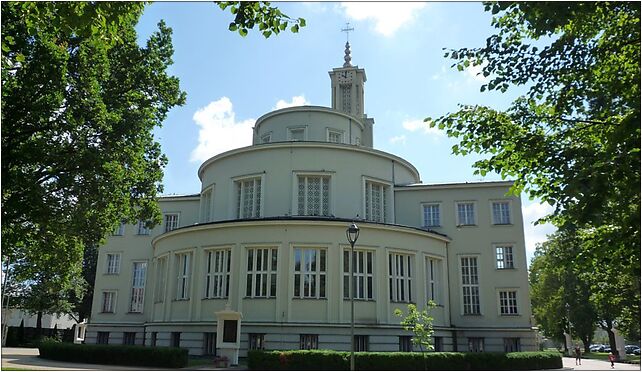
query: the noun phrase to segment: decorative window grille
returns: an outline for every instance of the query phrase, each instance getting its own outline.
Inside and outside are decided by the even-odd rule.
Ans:
[[[308,334],[301,334],[300,337],[300,349],[303,350],[307,350],[318,349],[318,335]]]
[[[367,300],[372,300],[374,291],[373,285],[374,275],[374,253],[371,251],[360,251],[355,250],[354,255],[354,282],[353,287],[355,290],[354,295],[354,299]],[[350,249],[344,250],[343,269],[343,294],[345,299],[350,299]]]
[[[504,202],[492,202],[492,208],[493,224],[500,225],[511,224],[510,207],[510,203],[506,201]]]
[[[354,341],[355,351],[360,352],[365,352],[369,351],[369,336],[365,335],[355,335],[354,337]]]
[[[227,298],[229,295],[230,269],[231,251],[230,249],[220,249],[220,250],[207,251],[206,273],[205,292],[205,298]]]
[[[496,246],[496,265],[497,269],[510,269],[514,268],[513,251],[513,246]]]
[[[167,266],[167,256],[161,257],[156,261],[156,269],[157,285],[155,289],[155,302],[164,302],[165,298],[166,288]]]
[[[399,351],[402,352],[412,352],[412,336],[399,336]]]
[[[330,185],[329,187],[330,177],[326,176],[298,176],[298,215],[325,216],[330,216]]]
[[[389,276],[390,300],[394,302],[412,302],[412,274],[411,270],[412,264],[412,255],[392,253],[389,256]]]
[[[132,282],[132,286],[130,306],[130,312],[141,313],[143,310],[145,281],[147,264],[146,262],[134,262],[133,265]]]
[[[249,350],[264,350],[265,348],[265,334],[261,333],[250,333],[249,336]]]
[[[135,345],[135,339],[136,333],[134,332],[123,332],[123,344],[126,345]]]
[[[167,232],[171,231],[178,228],[179,218],[179,214],[177,213],[169,213],[164,215],[165,219],[165,223],[164,227],[165,227],[164,231]]]
[[[441,226],[440,215],[440,204],[423,204],[423,209],[424,227],[437,227]]]
[[[517,300],[517,291],[499,291],[500,309],[500,315],[518,315]]]
[[[277,275],[277,266],[278,252],[277,248],[250,248],[248,251],[246,292],[246,296],[254,298],[259,297],[276,297]]]
[[[470,202],[471,203],[457,203],[457,215],[458,225],[464,226],[471,225],[476,225],[475,220],[474,203]]]
[[[504,352],[520,352],[521,350],[520,338],[505,338],[503,339],[504,343]]]
[[[389,188],[387,185],[382,184],[369,181],[366,181],[365,186],[365,219],[370,221],[381,222],[386,222],[387,218],[387,196]]]
[[[178,270],[178,278],[176,298],[178,300],[184,300],[189,299],[189,279],[191,259],[191,253],[183,253],[181,254],[177,254]]]
[[[351,84],[342,84],[340,87],[342,95],[342,111],[348,113],[352,112],[351,111]]]
[[[476,337],[470,337],[472,338],[468,338],[468,344],[469,352],[483,352],[484,350],[484,338]]]
[[[212,221],[212,200],[213,200],[212,196],[213,192],[211,187],[201,193],[201,222],[205,222],[204,223]]]
[[[328,130],[328,142],[337,143],[343,143],[343,133],[338,131]]]
[[[150,229],[146,227],[146,221],[139,220],[138,222],[137,231],[137,235],[150,235]]]
[[[477,257],[461,257],[462,288],[463,300],[463,313],[466,315],[478,315],[481,313],[480,308],[480,304],[479,283],[478,274]]]
[[[205,331],[203,341],[204,339],[203,346],[203,355],[216,355],[216,335],[218,335],[214,332],[206,332]]]
[[[432,301],[436,303],[440,303],[439,290],[440,274],[442,262],[440,259],[432,258],[427,258],[426,261],[427,292],[427,299]]]
[[[242,180],[236,182],[237,202],[237,218],[259,218],[261,215],[261,177]]]
[[[314,248],[295,248],[294,251],[295,266],[294,271],[294,298],[326,298],[326,250]]]
[[[106,274],[119,274],[120,270],[120,259],[121,255],[118,253],[108,253],[107,256]]]
[[[289,129],[288,130],[288,140],[293,141],[304,141],[305,139],[305,128],[291,128]]]
[[[101,311],[104,313],[113,313],[115,312],[115,308],[116,292],[112,291],[104,291],[103,293],[102,300],[102,304]]]

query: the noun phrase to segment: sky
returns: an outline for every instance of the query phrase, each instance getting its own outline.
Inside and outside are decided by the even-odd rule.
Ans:
[[[308,25],[298,33],[284,32],[266,39],[254,29],[245,38],[227,28],[234,17],[211,2],[156,2],[147,6],[138,24],[139,43],[143,45],[162,19],[173,29],[174,63],[167,72],[179,78],[181,89],[187,93],[186,105],[172,109],[163,125],[155,134],[169,160],[164,177],[164,195],[200,193],[197,171],[202,162],[214,155],[235,148],[251,145],[252,127],[257,118],[273,110],[289,106],[312,105],[329,107],[331,103],[329,70],[343,65],[344,47],[348,36],[351,47],[352,64],[365,69],[367,79],[364,90],[366,114],[374,119],[374,148],[400,156],[411,162],[418,170],[424,183],[433,183],[501,180],[499,175],[489,174],[484,177],[473,175],[473,164],[480,155],[452,156],[451,147],[458,142],[437,129],[427,127],[422,120],[428,117],[434,118],[457,110],[459,104],[477,104],[503,110],[525,90],[517,86],[504,93],[478,91],[485,80],[479,73],[479,68],[470,68],[460,72],[451,66],[454,62],[444,57],[445,49],[480,47],[494,31],[491,22],[492,15],[478,2],[441,2],[375,3],[303,2],[271,3],[292,18],[303,17]],[[556,229],[549,224],[533,226],[533,221],[551,212],[553,207],[521,196],[528,263],[537,245]],[[341,31],[347,23],[355,30],[348,34]]]

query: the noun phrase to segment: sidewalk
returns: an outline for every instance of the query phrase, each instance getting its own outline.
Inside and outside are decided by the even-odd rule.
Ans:
[[[611,368],[610,363],[611,362],[593,359],[586,359],[582,358],[581,365],[575,365],[575,357],[563,357],[563,364],[564,370],[573,370],[596,371],[608,371],[606,370],[621,371],[623,370],[628,371],[640,371],[641,367],[639,364],[615,363],[614,369]]]

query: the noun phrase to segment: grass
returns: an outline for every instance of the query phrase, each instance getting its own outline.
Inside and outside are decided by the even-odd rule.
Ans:
[[[594,359],[608,361],[608,357],[609,353],[591,352],[592,353],[587,353],[582,355],[583,358],[588,359]],[[626,360],[632,363],[636,364],[640,364],[640,358],[642,358],[638,355],[634,355],[628,354],[626,356]]]
[[[190,357],[188,360],[188,363],[187,367],[193,367],[207,365],[214,365],[213,357],[203,358],[194,358]]]

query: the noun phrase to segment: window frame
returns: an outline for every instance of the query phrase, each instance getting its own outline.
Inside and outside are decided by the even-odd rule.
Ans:
[[[520,310],[518,298],[518,288],[498,288],[497,291],[498,311],[498,315],[502,317],[511,317],[520,316]],[[506,294],[506,299],[502,298],[502,294]],[[514,294],[514,298],[510,298],[510,294]],[[507,312],[504,312],[504,308],[506,308]]]
[[[122,253],[120,252],[107,252],[106,255],[105,270],[104,274],[107,275],[118,275],[120,274],[120,270],[122,258]],[[109,270],[112,265],[110,265],[110,256],[112,256],[117,257],[116,262],[113,266],[114,267],[113,271]]]
[[[199,221],[202,223],[206,223],[214,221],[213,215],[214,197],[214,193],[215,185],[213,184],[201,190],[199,201]]]
[[[123,332],[122,344],[125,345],[135,345],[136,343],[136,332]]]
[[[395,251],[388,251],[387,254],[389,301],[395,303],[414,303],[413,299],[415,278],[414,271],[415,273],[414,266],[416,255],[414,252]],[[393,257],[401,257],[401,267],[399,264],[399,260],[395,258],[393,265],[393,262]],[[407,261],[407,266],[404,272],[403,266]]]
[[[478,226],[477,205],[476,201],[469,200],[467,201],[455,201],[455,209],[456,227],[473,227]],[[459,212],[459,205],[472,205],[472,223],[462,223]],[[464,222],[469,222],[468,220]]]
[[[233,193],[234,197],[232,205],[234,209],[233,214],[233,219],[242,219],[261,218],[263,217],[265,186],[265,173],[255,174],[232,177],[233,185]],[[250,216],[245,216],[244,203],[248,197],[244,191],[244,183],[252,181],[252,192],[251,211]]]
[[[248,350],[265,350],[265,333],[248,333]]]
[[[279,246],[245,246],[245,259],[246,269],[245,276],[246,280],[245,285],[245,298],[276,298],[278,291],[278,276],[279,254]],[[261,253],[261,259],[263,264],[259,270],[259,250]],[[276,263],[273,262],[275,254],[276,256]],[[258,295],[257,293],[257,285],[259,285]],[[268,252],[267,259],[265,252]],[[265,293],[262,292],[265,287]],[[265,286],[261,286],[264,282]],[[272,285],[274,281],[274,288]],[[248,288],[250,292],[248,295]]]
[[[468,352],[484,352],[485,348],[485,342],[484,337],[468,337],[467,340],[468,348]]]
[[[442,222],[443,218],[442,217],[442,202],[422,202],[420,210],[421,215],[422,227],[427,228],[435,228],[442,227],[443,223]],[[437,207],[437,218],[438,224],[434,225],[428,225],[428,222],[426,218],[426,207]]]
[[[117,297],[117,292],[119,292],[115,289],[107,289],[101,291],[101,307],[100,305],[101,310],[100,313],[103,314],[114,314],[116,313]],[[107,293],[112,294],[110,304],[111,311],[107,311],[105,310],[110,310],[105,308],[105,304],[106,296]]]
[[[412,336],[404,335],[400,335],[402,336],[398,336],[399,348],[399,352],[412,352],[413,350]]]
[[[292,190],[295,190],[292,194],[292,210],[291,215],[296,216],[313,216],[324,217],[333,216],[334,212],[334,195],[333,190],[335,189],[334,184],[334,172],[319,172],[297,171],[293,171]],[[309,178],[320,178],[320,192],[319,209],[318,214],[308,213],[309,195]],[[323,179],[327,179],[328,194],[327,197],[327,204],[322,202],[324,198],[323,183]],[[299,188],[299,178],[304,177],[304,195],[300,197]],[[303,199],[303,214],[299,213],[300,208],[299,200]],[[327,214],[324,214],[324,210],[327,205]]]
[[[508,199],[499,199],[497,200],[490,200],[490,212],[491,224],[494,226],[502,226],[513,225],[512,200]],[[495,209],[495,205],[506,205],[507,221],[508,222],[504,222],[502,213],[501,208],[499,212],[500,214],[500,221],[497,222],[494,207]]]
[[[354,300],[369,301],[375,301],[376,285],[375,275],[376,267],[376,251],[371,249],[355,248],[354,252],[357,257],[354,273],[354,286],[359,286],[359,278],[363,279],[363,291],[356,290]],[[342,250],[341,262],[342,272],[342,291],[344,300],[350,300],[350,288],[349,284],[350,276],[350,266],[352,258],[351,251],[351,247],[347,246],[341,246]],[[368,256],[370,256],[370,266],[368,269]],[[363,292],[360,297],[359,292]],[[348,288],[346,292],[346,284]]]
[[[164,233],[166,233],[174,230],[179,228],[180,226],[180,212],[163,212],[163,225]],[[176,216],[175,223],[174,223],[170,225],[169,222],[168,216]],[[172,226],[175,226],[172,228],[168,228]]]
[[[147,236],[151,235],[151,230],[153,229],[145,227],[145,225],[147,221],[139,220],[137,226],[137,236]]]
[[[203,299],[220,299],[229,298],[229,292],[230,288],[232,260],[231,247],[226,246],[224,247],[212,247],[204,249],[205,263],[205,276],[204,295]],[[214,256],[218,253],[221,253],[220,261]],[[217,269],[218,264],[222,265],[217,272]]]
[[[498,270],[511,270],[516,269],[515,262],[514,248],[516,244],[510,243],[496,243],[492,245],[494,255],[495,269]],[[501,248],[501,256],[499,251]]]
[[[129,309],[129,313],[143,313],[144,309],[145,288],[146,284],[147,270],[147,261],[141,260],[137,261],[132,261],[132,274],[130,284],[131,282],[130,298]],[[136,267],[137,264],[142,264],[142,279],[138,277],[139,283],[136,283],[137,276]],[[135,305],[137,306],[135,309]]]
[[[460,255],[458,258],[459,278],[460,286],[461,314],[463,316],[478,316],[483,315],[482,310],[480,268],[480,259],[479,255]],[[475,260],[475,275],[476,283],[465,283],[464,276],[464,267],[462,259]],[[470,289],[469,294],[471,302],[467,304],[466,297],[467,296],[465,287]],[[472,282],[473,277],[472,275],[472,271],[469,271],[469,282]],[[473,301],[476,296],[477,302]],[[472,290],[476,288],[476,293]],[[474,311],[477,306],[477,312]],[[472,268],[472,265],[467,266]],[[467,310],[468,307],[471,310]]]
[[[357,352],[368,352],[370,344],[369,339],[369,335],[354,335],[354,351]]]
[[[345,143],[345,131],[333,128],[327,127],[326,128],[326,141],[330,143],[337,143],[341,144]],[[332,142],[330,138],[331,134],[338,135],[339,137],[339,141],[337,142],[333,141]]]
[[[318,334],[300,334],[299,350],[317,350],[319,349]],[[306,347],[309,345],[311,347]]]
[[[305,126],[293,126],[287,127],[287,139],[288,141],[297,142],[307,141],[307,126],[303,125]],[[293,139],[292,133],[298,131],[303,131],[303,139]]]
[[[428,255],[424,255],[424,268],[426,283],[426,300],[432,300],[436,305],[442,304],[443,280],[444,260],[443,257]],[[437,265],[430,265],[432,261]]]
[[[192,288],[191,281],[191,274],[193,263],[193,251],[182,251],[175,253],[176,272],[177,276],[176,289],[174,300],[179,301],[185,301],[190,300],[190,292]],[[181,257],[185,257],[186,262],[181,260]]]
[[[167,290],[167,279],[169,275],[168,268],[169,270],[169,259],[170,255],[168,253],[163,255],[156,258],[155,263],[155,276],[154,303],[161,303],[165,301]]]
[[[97,333],[96,340],[96,344],[105,344],[105,345],[109,344],[110,332],[108,331],[98,331]]]
[[[203,355],[209,356],[213,356],[217,354],[217,348],[216,344],[217,338],[218,336],[216,332],[203,332]]]
[[[329,250],[328,247],[315,245],[304,245],[292,244],[293,286],[292,298],[304,300],[315,299],[327,299],[328,277],[329,272],[328,267]],[[308,294],[305,293],[304,279],[306,276],[310,278],[314,278],[314,288],[308,290]],[[312,252],[315,254],[314,261],[307,261],[308,252]],[[297,251],[301,251],[300,254],[299,268],[297,271]],[[315,263],[315,269],[312,269],[312,263]],[[310,262],[309,268],[305,266]]]
[[[125,222],[123,221],[121,221],[117,227],[112,232],[111,236],[124,236],[125,234]]]
[[[260,136],[260,144],[272,143],[272,131],[270,131]],[[267,141],[266,139],[267,137]]]
[[[386,223],[394,219],[393,215],[394,207],[394,198],[392,195],[392,183],[371,177],[363,176],[362,179],[362,208],[364,219],[367,221],[379,223]],[[374,215],[374,191],[375,186],[381,190],[381,196],[378,208],[381,213],[377,216]]]

